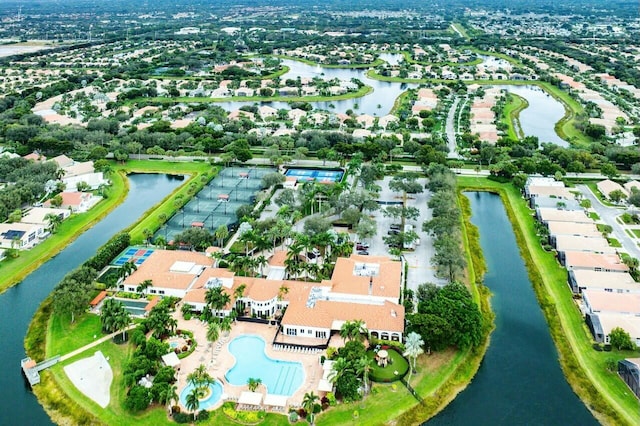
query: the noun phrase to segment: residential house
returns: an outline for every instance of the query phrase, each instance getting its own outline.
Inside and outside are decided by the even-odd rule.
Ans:
[[[640,347],[640,317],[629,315],[613,313],[594,313],[586,315],[586,322],[593,335],[596,342],[610,344],[610,340],[609,335],[614,328],[621,328],[630,335],[632,341],[638,347]]]
[[[584,304],[585,313],[593,314],[594,313],[602,313],[625,314],[640,317],[640,294],[636,293],[624,294],[626,293],[617,293],[587,289],[582,292],[582,297]]]
[[[586,289],[616,293],[640,293],[640,283],[636,282],[631,275],[627,273],[609,272],[586,270],[570,270],[568,273],[568,282],[571,288],[575,293],[579,293]]]
[[[566,251],[564,257],[564,266],[569,270],[587,270],[622,273],[628,273],[629,269],[627,265],[625,265],[617,254],[602,254],[578,251]]]
[[[23,223],[17,222],[19,223],[0,223],[0,248],[9,248],[28,249],[36,245],[48,234],[42,225]]]
[[[633,180],[632,181],[626,182],[623,186],[629,195],[630,194],[635,190],[640,191],[640,182]]]
[[[531,207],[534,209],[541,208],[553,208],[561,210],[581,211],[585,210],[580,205],[578,201],[574,199],[568,199],[546,196],[536,196],[530,198]]]
[[[28,224],[40,225],[44,227],[44,228],[48,228],[50,223],[49,219],[45,219],[47,215],[52,214],[58,216],[62,220],[63,220],[69,217],[71,213],[69,209],[61,209],[41,207],[34,207],[27,212],[23,217],[20,222]]]
[[[555,244],[554,240],[556,236],[565,235],[571,235],[595,238],[602,238],[602,232],[598,230],[596,225],[594,222],[586,223],[577,223],[562,221],[548,221],[546,224],[549,230],[550,242],[553,246]]]
[[[592,219],[588,217],[584,211],[574,211],[560,210],[553,208],[538,208],[536,211],[536,215],[540,221],[546,225],[549,222],[561,222],[584,223],[593,223]]]
[[[630,194],[627,189],[621,185],[613,181],[607,179],[597,183],[596,185],[601,194],[607,198],[611,198],[610,197],[611,192],[618,190],[627,196]]]
[[[558,186],[540,186],[530,185],[525,187],[524,193],[526,198],[545,197],[557,198],[565,200],[572,200],[576,197],[566,188]]]

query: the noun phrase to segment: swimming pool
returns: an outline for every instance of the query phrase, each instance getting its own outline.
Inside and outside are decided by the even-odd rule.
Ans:
[[[149,301],[145,299],[137,300],[118,298],[118,300],[123,304],[125,309],[132,315],[140,316],[144,316],[146,313],[145,309],[149,302]]]
[[[199,410],[207,410],[214,406],[220,399],[222,395],[223,391],[223,387],[220,383],[216,381],[215,383],[209,386],[211,391],[208,397],[199,401]],[[191,392],[193,388],[193,384],[188,384],[180,393],[180,401],[182,405],[186,408],[186,401],[187,395]]]
[[[344,170],[330,170],[306,168],[288,168],[284,176],[297,178],[299,182],[309,181],[328,182],[340,182],[344,174]]]
[[[229,343],[229,350],[236,360],[236,364],[225,375],[227,381],[231,384],[241,386],[246,384],[249,378],[259,378],[266,387],[269,394],[291,396],[303,384],[304,376],[303,365],[299,362],[276,360],[268,357],[265,352],[265,342],[260,336],[245,335],[236,338]]]

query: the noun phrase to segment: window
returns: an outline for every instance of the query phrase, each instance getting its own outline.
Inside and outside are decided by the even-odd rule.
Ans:
[[[317,339],[318,338],[325,339],[327,337],[326,332],[327,331],[316,331],[315,335]]]
[[[159,290],[158,293],[162,295],[166,294],[165,293],[165,291],[163,290]]]
[[[297,336],[297,329],[293,328],[287,328],[287,335],[292,336]]]

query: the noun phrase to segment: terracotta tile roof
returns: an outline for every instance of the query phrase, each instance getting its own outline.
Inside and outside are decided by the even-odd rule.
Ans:
[[[268,264],[271,266],[285,266],[284,260],[285,262],[287,255],[287,251],[283,250],[279,251],[276,251],[269,259]]]
[[[600,270],[620,272],[628,272],[629,268],[622,262],[619,256],[615,254],[600,254],[588,252],[567,251],[565,254],[565,263],[568,269],[574,268]]]
[[[602,233],[597,228],[596,223],[578,223],[566,222],[548,221],[547,224],[551,235],[578,235],[597,238],[602,237]]]
[[[314,307],[310,308],[303,304],[290,304],[282,320],[283,325],[305,326],[331,329],[335,321],[343,322],[353,320],[363,320],[367,328],[371,330],[380,330],[404,332],[404,306],[385,301],[383,305],[376,305],[330,301],[317,301]]]
[[[574,211],[560,210],[552,208],[540,208],[537,209],[540,219],[545,222],[550,221],[570,222],[577,223],[591,223],[594,221],[586,215],[584,211]]]
[[[171,271],[171,267],[178,261],[185,262],[192,262],[198,265],[209,266],[212,264],[212,260],[204,254],[195,252],[183,251],[155,250],[124,282],[125,285],[137,285],[146,280],[151,280],[154,287],[162,288],[183,289],[187,289],[196,276],[194,273],[183,273]]]
[[[354,254],[347,258],[338,258],[331,281],[333,282],[332,292],[348,294],[369,295],[370,276],[358,276],[354,274],[355,266],[366,265],[379,265],[379,269],[377,273],[373,278],[373,283],[371,295],[381,297],[399,299],[400,295],[401,263],[393,260],[385,256],[363,256]]]
[[[593,312],[605,312],[620,313],[636,315],[640,315],[640,294],[616,293],[594,290],[584,290],[582,293],[585,300],[589,305]]]

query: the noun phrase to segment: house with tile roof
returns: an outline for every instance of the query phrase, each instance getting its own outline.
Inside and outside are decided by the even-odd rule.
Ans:
[[[179,297],[195,311],[202,312],[206,305],[205,297],[207,290],[213,287],[221,287],[230,297],[229,303],[217,315],[222,316],[229,315],[235,307],[242,307],[242,316],[281,321],[281,340],[294,339],[297,345],[304,341],[313,346],[320,341],[326,342],[346,321],[363,320],[373,337],[401,341],[404,331],[405,308],[399,304],[402,276],[402,264],[384,256],[367,256],[355,255],[337,260],[331,279],[320,282],[306,282],[281,278],[282,259],[278,252],[274,255],[265,278],[241,277],[228,270],[214,267],[212,258],[204,254],[184,251],[155,250],[121,285],[122,290],[133,292],[142,281],[151,280],[153,284],[147,293]]]

